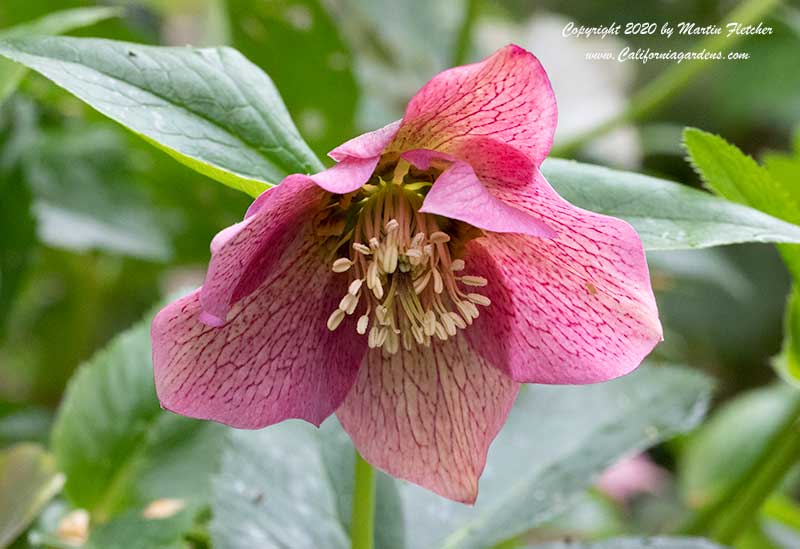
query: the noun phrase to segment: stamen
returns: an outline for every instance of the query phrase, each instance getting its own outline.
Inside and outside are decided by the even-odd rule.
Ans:
[[[487,279],[483,277],[467,275],[468,276],[463,276],[458,279],[465,285],[480,287],[486,286],[488,283]]]
[[[332,271],[338,273],[346,272],[354,264],[351,260],[347,258],[340,258],[335,260],[332,266]]]
[[[355,216],[348,218],[346,212],[338,217],[349,220],[338,237],[337,250],[342,246],[350,250],[350,258],[337,258],[331,265],[335,273],[348,273],[349,281],[347,291],[327,321],[328,330],[336,330],[347,316],[360,310],[355,327],[356,332],[367,337],[368,346],[389,354],[397,353],[401,348],[409,352],[417,345],[430,346],[433,341],[456,337],[459,330],[467,329],[479,314],[477,305],[490,306],[490,298],[477,293],[468,293],[463,287],[486,287],[489,281],[483,276],[454,274],[467,269],[464,259],[451,257],[452,249],[463,249],[463,241],[452,244],[453,238],[439,227],[439,218],[418,211],[422,203],[421,190],[431,183],[409,189],[404,181],[387,182],[379,178],[370,183],[370,190],[362,190],[339,201],[336,205]]]
[[[345,317],[345,312],[340,309],[336,309],[330,316],[327,322],[327,326],[330,331],[335,331],[341,323]]]

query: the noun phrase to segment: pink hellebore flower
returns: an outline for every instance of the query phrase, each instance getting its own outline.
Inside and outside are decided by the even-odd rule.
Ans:
[[[422,88],[410,102],[402,120],[344,143],[329,154],[338,164],[316,175],[292,175],[254,200],[243,221],[220,232],[211,243],[212,256],[204,287],[164,308],[152,322],[156,386],[162,406],[180,414],[219,421],[238,428],[260,428],[292,417],[318,425],[334,411],[360,453],[374,466],[454,500],[473,503],[489,446],[505,421],[521,383],[582,384],[612,379],[632,371],[662,337],[641,241],[627,222],[578,209],[560,198],[538,171],[551,146],[557,115],[555,99],[545,71],[533,54],[511,44],[482,62],[443,71]]]
[[[657,465],[645,453],[635,455],[624,457],[605,470],[596,483],[596,487],[615,501],[621,504],[625,504],[640,494],[651,494],[656,495],[662,492],[668,480],[668,472]]]

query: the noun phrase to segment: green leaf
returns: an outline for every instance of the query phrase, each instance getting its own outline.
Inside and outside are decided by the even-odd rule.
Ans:
[[[715,193],[733,202],[749,206],[768,214],[794,224],[800,224],[800,196],[797,192],[796,183],[773,177],[769,170],[759,165],[749,156],[719,136],[693,128],[685,128],[684,133],[684,145],[689,155],[689,161],[707,186]],[[796,278],[800,277],[800,248],[792,246],[780,246],[780,251],[788,268]]]
[[[64,478],[56,469],[53,457],[38,445],[23,443],[15,446],[0,453],[0,547],[6,547],[30,524],[47,502],[57,494],[63,485]]]
[[[213,515],[211,532],[215,545],[229,549],[260,547],[304,547],[349,548],[350,544],[348,533],[351,502],[354,449],[335,418],[330,418],[319,431],[307,423],[294,420],[281,423],[260,431],[232,431],[223,455],[221,471],[214,481]],[[376,548],[381,549],[400,549],[404,546],[402,530],[402,512],[394,480],[378,472],[376,514]]]
[[[200,49],[155,47],[115,41],[95,39],[46,37],[13,39],[0,42],[0,54],[35,70],[109,117],[120,123],[191,168],[234,188],[255,196],[290,173],[318,171],[323,167],[299,135],[271,80],[237,51],[227,48]]]
[[[185,509],[169,517],[157,519],[149,519],[142,516],[142,512],[138,510],[129,511],[105,524],[92,530],[88,541],[82,549],[186,549],[187,546],[182,536],[190,529],[193,523],[193,509]]]
[[[710,381],[698,372],[673,367],[646,365],[633,374],[607,383],[582,386],[551,386],[529,385],[523,388],[505,426],[491,448],[475,506],[468,507],[448,501],[413,485],[404,485],[402,489],[410,547],[435,547],[467,549],[488,547],[552,519],[570,507],[600,472],[624,455],[639,451],[697,425],[707,408],[710,389]]]
[[[65,494],[74,505],[89,510],[95,521],[102,522],[128,508],[140,507],[155,499],[168,498],[204,501],[209,493],[208,478],[217,465],[219,447],[225,428],[217,424],[186,419],[162,410],[156,398],[153,380],[148,316],[145,320],[115,339],[81,368],[70,382],[54,426],[52,444],[59,468],[67,475]]]
[[[784,319],[784,339],[781,351],[772,361],[773,366],[784,381],[800,389],[800,287],[796,281],[792,287],[787,303]]]
[[[732,203],[686,186],[653,177],[560,159],[547,159],[541,170],[558,193],[574,205],[596,212],[625,219],[634,227],[648,250],[662,250],[706,247],[745,242],[800,242],[800,228],[747,207]]]
[[[772,177],[768,170],[758,164],[749,156],[719,136],[693,128],[686,128],[684,132],[684,144],[689,155],[689,161],[708,187],[717,194],[731,201],[752,207],[773,216],[795,224],[800,224],[800,204],[792,191],[784,186],[782,182]]]
[[[89,7],[72,9],[54,12],[33,21],[4,29],[0,29],[0,40],[20,36],[61,34],[76,29],[92,25],[96,23],[116,16],[120,13],[118,9],[105,7]],[[18,86],[27,71],[24,67],[4,59],[0,59],[0,105],[12,94]]]
[[[795,390],[782,383],[766,388],[752,390],[722,405],[714,414],[690,439],[680,457],[679,465],[681,489],[686,500],[693,507],[698,508],[712,504],[725,494],[731,485],[758,457],[771,434],[779,427],[794,402]],[[736,454],[736,459],[732,460],[730,456]]]
[[[722,549],[722,547],[710,541],[698,538],[661,537],[645,538],[617,538],[594,542],[557,542],[541,544],[529,547],[529,549]]]
[[[166,236],[167,231],[143,185],[137,186],[132,170],[130,154],[119,134],[106,123],[87,126],[40,132],[22,157],[23,173],[36,198],[33,209],[37,219],[40,240],[50,246],[75,251],[100,249],[107,252],[156,261],[165,261],[172,256],[172,244]]]

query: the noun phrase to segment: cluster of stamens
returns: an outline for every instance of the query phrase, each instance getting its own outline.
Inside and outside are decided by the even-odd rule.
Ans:
[[[440,228],[435,216],[418,212],[423,196],[417,192],[420,186],[379,180],[377,184],[365,186],[356,201],[346,200],[351,206],[357,208],[353,226],[339,241],[347,245],[347,257],[337,257],[332,263],[332,270],[337,273],[349,273],[350,281],[348,290],[326,324],[331,331],[336,330],[346,317],[360,312],[356,325],[357,333],[367,335],[369,348],[381,348],[392,355],[402,346],[409,351],[415,344],[430,345],[433,337],[444,340],[456,335],[458,329],[465,329],[479,314],[477,305],[488,306],[491,302],[486,296],[461,289],[459,285],[476,288],[488,285],[487,279],[479,276],[464,275],[465,261],[451,258],[451,237]]]

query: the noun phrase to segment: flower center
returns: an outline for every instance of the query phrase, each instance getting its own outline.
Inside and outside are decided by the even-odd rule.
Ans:
[[[339,257],[332,262],[332,271],[349,275],[350,281],[348,291],[328,319],[327,327],[332,331],[337,329],[346,316],[360,312],[356,327],[358,334],[367,335],[369,348],[380,348],[393,355],[401,346],[408,351],[416,344],[430,345],[432,338],[446,340],[471,324],[479,314],[477,305],[490,306],[490,299],[469,289],[488,285],[486,278],[462,274],[466,264],[463,259],[454,258],[454,250],[462,249],[465,241],[476,236],[474,229],[461,227],[462,223],[419,212],[424,197],[423,193],[432,182],[423,180],[409,182],[408,167],[401,160],[389,182],[377,176],[357,192],[340,198],[336,205],[340,212],[328,218],[339,220],[327,225],[340,230]]]

